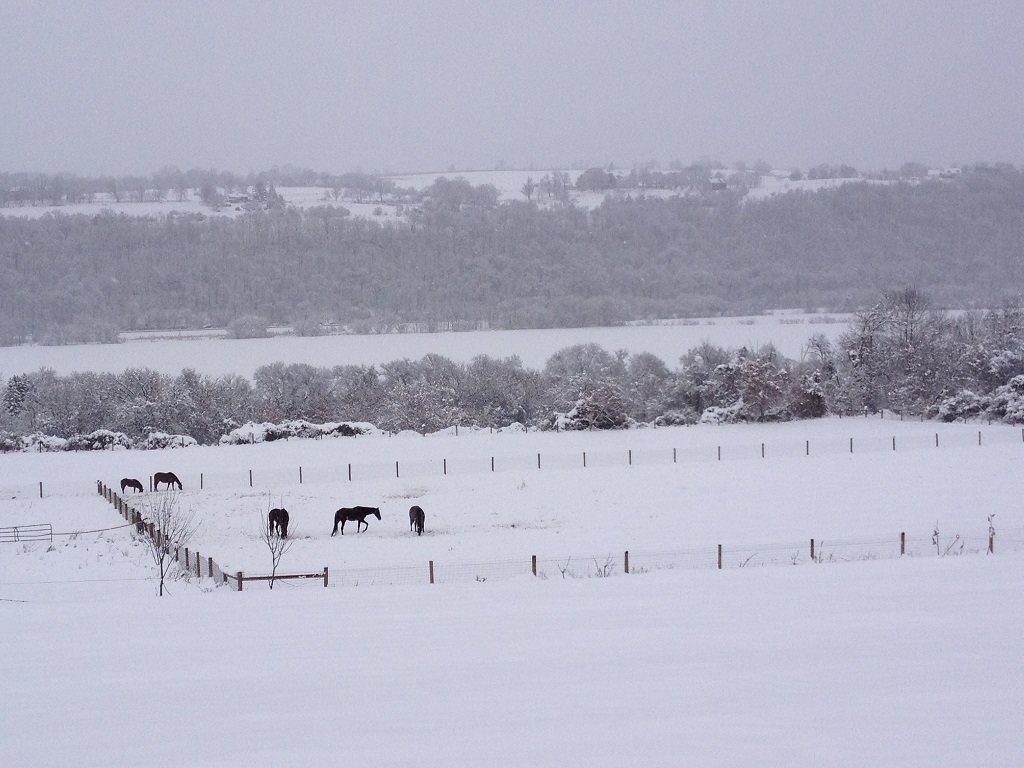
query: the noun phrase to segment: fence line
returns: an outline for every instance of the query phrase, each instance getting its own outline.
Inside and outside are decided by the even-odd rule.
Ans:
[[[625,551],[616,553],[538,557],[468,562],[428,562],[422,565],[400,565],[335,570],[333,584],[343,586],[453,583],[509,579],[521,577],[554,578],[602,578],[616,575],[675,569],[720,569],[895,559],[903,557],[948,556],[975,553],[995,554],[998,549],[1014,551],[1024,550],[1024,528],[997,532],[991,526],[985,536],[955,534],[943,536],[936,530],[929,536],[908,537],[905,531],[895,537],[840,539],[809,539],[799,542],[769,542],[758,544],[735,544],[677,550]],[[275,575],[247,575],[241,571],[226,573],[214,560],[184,548],[184,553],[175,549],[174,558],[186,573],[213,578],[218,585],[234,582],[234,590],[243,591],[245,582],[318,579],[326,587],[330,586],[329,568],[325,566],[321,572]],[[159,541],[159,532],[111,488],[98,481],[97,489],[139,532]]]
[[[328,586],[328,568],[324,567],[322,572],[310,574],[284,574],[247,576],[241,570],[231,574],[224,571],[212,557],[204,557],[197,551],[191,551],[189,547],[176,547],[172,552],[168,551],[185,574],[194,575],[201,579],[205,576],[213,579],[217,585],[228,584],[230,580],[234,580],[236,591],[242,591],[245,582],[286,580],[297,579],[322,579],[324,587]],[[134,524],[139,535],[147,535],[160,547],[162,532],[151,522],[146,521],[143,515],[115,491],[101,481],[97,481],[97,490],[130,524]]]
[[[955,535],[940,537],[908,537],[904,531],[893,537],[829,540],[808,539],[802,542],[776,542],[757,545],[732,545],[676,550],[636,551],[555,557],[548,556],[490,561],[456,562],[429,561],[425,564],[338,569],[333,572],[333,585],[356,586],[483,582],[532,577],[548,579],[597,578],[675,569],[723,569],[864,561],[906,557],[949,556],[1024,550],[1024,528],[978,536]]]
[[[112,488],[108,487],[101,481],[97,481],[97,491],[131,524],[135,526],[137,533],[147,536],[160,547],[163,534],[152,522],[146,520],[140,511],[132,506]],[[227,583],[227,576],[212,557],[202,558],[199,552],[190,552],[189,547],[167,550],[185,574],[195,575],[201,579],[204,575],[215,580],[218,585]]]
[[[731,461],[770,460],[780,458],[899,453],[956,447],[1024,444],[1024,430],[1017,441],[1015,432],[999,432],[997,438],[984,439],[984,434],[980,429],[976,435],[958,435],[956,439],[940,439],[940,433],[869,438],[820,440],[795,439],[773,443],[721,444],[685,447],[631,448],[520,454],[494,454],[369,462],[238,470],[234,472],[201,473],[192,479],[189,488],[204,490],[228,490],[240,487],[278,487],[282,485],[357,482],[365,480],[410,479],[512,471],[582,470],[636,466],[656,466]]]
[[[877,437],[821,440],[794,439],[776,442],[706,444],[701,446],[588,450],[565,452],[448,457],[310,466],[241,469],[236,472],[200,473],[192,477],[182,476],[189,490],[225,490],[242,487],[312,484],[401,478],[405,479],[511,471],[584,470],[598,468],[757,460],[802,456],[808,457],[901,452],[954,447],[1024,444],[1023,428],[1018,441],[1016,430],[989,430],[987,439],[983,430],[940,440],[940,433]],[[44,497],[44,482],[0,485],[0,496],[7,498]],[[45,489],[47,496],[73,496],[81,494],[79,483],[67,480],[48,480]]]
[[[53,533],[51,524],[47,523],[45,524],[31,524],[18,526],[0,527],[0,543],[13,543],[43,541],[47,541],[52,542]]]

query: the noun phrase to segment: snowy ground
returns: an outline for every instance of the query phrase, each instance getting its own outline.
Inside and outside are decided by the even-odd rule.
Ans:
[[[440,354],[458,362],[469,362],[476,354],[499,358],[518,355],[525,366],[540,371],[553,353],[576,344],[597,343],[609,351],[624,349],[631,353],[650,352],[674,369],[682,355],[706,341],[728,348],[757,348],[771,341],[785,356],[799,360],[810,337],[820,333],[833,340],[849,328],[849,315],[792,314],[713,318],[655,325],[596,328],[320,336],[316,337],[275,336],[267,339],[224,339],[220,332],[196,339],[195,332],[183,331],[178,338],[138,339],[115,344],[97,344],[54,347],[30,345],[0,348],[0,374],[7,377],[48,367],[61,374],[84,371],[120,373],[131,367],[146,367],[175,376],[187,367],[209,375],[238,374],[251,378],[257,366],[278,362],[329,366],[345,364],[375,365],[405,358],[418,360],[428,353]]]
[[[1,456],[0,527],[48,521],[57,533],[52,544],[0,544],[0,652],[6,660],[0,718],[0,764],[11,766],[368,764],[373,765],[754,765],[794,761],[839,766],[1019,766],[1024,612],[1024,439],[1019,428],[874,419],[831,419],[761,427],[693,427],[615,433],[404,435],[166,451]],[[146,475],[172,468],[186,483],[180,499],[202,522],[193,546],[230,570],[265,571],[270,557],[257,535],[268,501],[291,509],[294,541],[281,566],[288,572],[330,568],[331,588],[315,581],[248,584],[241,595],[206,578],[174,581],[160,600],[145,550],[95,490],[95,481]],[[380,506],[383,518],[358,535],[330,536],[333,509],[353,504]],[[428,512],[425,536],[409,533],[407,511],[414,502]],[[995,555],[985,555],[990,513],[997,532]],[[910,557],[897,558],[900,531],[906,531]],[[816,538],[821,564],[809,561],[809,538]],[[439,583],[427,584],[427,561],[434,559]],[[716,544],[724,544],[724,570],[715,568]],[[541,579],[528,574],[533,554],[539,556]],[[630,550],[632,574],[622,574],[623,551]],[[595,577],[611,560],[610,578]]]

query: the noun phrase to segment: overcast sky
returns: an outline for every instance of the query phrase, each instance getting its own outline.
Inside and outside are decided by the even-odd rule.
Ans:
[[[504,166],[541,169],[713,158],[729,164],[765,159],[780,169],[841,162],[872,171],[916,159],[934,166],[980,161],[1024,164],[1024,8],[1019,1],[893,0],[870,2],[792,0],[632,2],[437,0],[405,2],[206,0],[196,1],[0,0],[0,170],[146,175],[165,165],[248,172],[285,164],[335,172],[354,170],[399,172],[486,169]]]

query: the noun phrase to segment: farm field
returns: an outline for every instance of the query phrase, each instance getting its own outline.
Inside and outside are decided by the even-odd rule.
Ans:
[[[0,544],[0,652],[8,660],[0,722],[0,760],[6,765],[196,765],[366,762],[393,765],[676,765],[750,765],[772,755],[796,755],[829,765],[1000,766],[1018,762],[1024,616],[1024,441],[1019,427],[856,418],[757,426],[705,426],[593,433],[475,432],[282,441],[249,446],[70,454],[13,454],[0,457],[0,527],[48,521],[56,534],[52,543]],[[208,578],[171,581],[167,598],[156,598],[155,566],[95,486],[175,470],[185,485],[178,498],[201,522],[193,547],[229,572],[266,573],[270,557],[259,533],[269,503],[291,510],[293,543],[280,572],[330,571],[330,588],[315,580],[247,584],[241,594]],[[334,509],[355,504],[378,506],[383,516],[362,533],[330,537]],[[420,538],[409,531],[407,511],[413,502],[426,509],[426,532]],[[907,557],[898,558],[899,532],[906,532]],[[996,554],[986,555],[991,514]],[[428,584],[427,563],[434,560],[438,583]],[[724,545],[723,570],[714,562],[717,544]],[[810,561],[809,539],[816,539],[818,563]],[[624,551],[630,551],[631,574],[622,573]],[[538,555],[538,578],[530,575],[530,556]]]
[[[505,330],[361,335],[350,334],[313,337],[278,336],[262,339],[195,338],[194,332],[181,332],[181,338],[133,339],[117,344],[0,347],[0,373],[7,376],[49,368],[62,375],[78,371],[119,373],[132,367],[145,367],[174,376],[187,367],[208,375],[237,374],[251,378],[257,367],[272,363],[305,363],[317,366],[352,365],[377,365],[405,358],[418,359],[431,352],[466,364],[479,354],[502,359],[516,354],[528,368],[541,369],[553,353],[576,344],[596,343],[610,351],[624,349],[631,353],[650,352],[674,368],[682,355],[706,341],[729,349],[748,345],[752,350],[771,342],[787,357],[799,360],[810,337],[820,333],[833,341],[848,328],[849,316],[789,313],[782,315],[713,318],[655,325],[571,329]]]
[[[979,551],[986,548],[990,513],[1000,529],[1024,532],[1024,432],[1012,426],[919,423],[896,419],[830,419],[761,426],[695,426],[612,432],[449,431],[425,436],[409,433],[168,450],[5,455],[0,525],[55,522],[55,530],[85,530],[123,522],[96,491],[98,480],[118,491],[121,477],[139,477],[146,488],[153,472],[171,470],[184,482],[178,506],[193,512],[199,525],[191,549],[214,558],[225,572],[268,572],[269,558],[261,533],[268,509],[282,506],[290,511],[292,547],[283,562],[289,568],[315,572],[329,566],[336,584],[346,584],[348,570],[372,569],[363,584],[425,581],[426,565],[477,564],[469,580],[507,577],[527,570],[533,555],[550,562],[575,561],[577,575],[588,575],[611,556],[619,572],[622,552],[632,551],[634,570],[662,568],[656,558],[644,563],[645,553],[707,553],[695,563],[713,563],[717,544],[737,552],[726,567],[752,558],[755,564],[809,561],[808,540],[818,540],[818,556],[844,560],[898,556],[899,533],[906,533],[913,554],[935,553],[956,538]],[[379,508],[383,519],[370,518],[367,531],[331,536],[335,509],[360,505]],[[425,536],[410,535],[408,509],[416,503],[427,513]],[[167,491],[137,495],[128,490],[124,498],[142,512]],[[78,521],[68,504],[96,516]],[[845,542],[862,542],[866,550],[849,549]],[[931,543],[936,526],[942,542]],[[562,574],[549,566],[548,578]],[[667,567],[683,567],[684,557]]]
[[[444,431],[154,451],[0,456],[0,528],[48,522],[53,542],[0,544],[0,651],[7,660],[0,713],[0,763],[12,766],[371,764],[376,765],[675,765],[746,766],[782,754],[835,766],[1006,766],[1020,762],[1019,713],[1024,702],[1024,601],[1024,434],[1018,426],[906,422],[887,416],[768,425],[700,426],[605,432]],[[201,524],[190,546],[225,572],[267,573],[271,564],[260,526],[270,504],[291,510],[292,542],[278,572],[330,572],[330,579],[246,584],[242,594],[210,577],[172,580],[160,599],[153,557],[96,487],[173,470],[185,485],[177,500]],[[334,510],[355,504],[380,507],[367,530],[331,537]],[[412,503],[426,510],[426,531],[418,538],[407,525]],[[163,492],[128,499],[141,508]],[[995,528],[994,555],[986,554],[990,523]]]

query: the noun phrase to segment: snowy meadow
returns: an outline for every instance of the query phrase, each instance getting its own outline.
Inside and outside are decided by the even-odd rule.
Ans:
[[[597,343],[609,351],[624,349],[630,353],[650,352],[674,367],[682,355],[706,341],[724,347],[757,349],[770,342],[785,356],[799,360],[810,337],[819,333],[834,341],[848,326],[850,316],[794,312],[777,315],[711,318],[655,324],[596,328],[373,334],[346,334],[309,337],[282,335],[259,339],[228,339],[219,332],[197,338],[194,331],[136,334],[121,343],[62,346],[26,345],[0,348],[0,372],[9,375],[49,368],[61,375],[79,371],[119,373],[132,367],[144,367],[175,376],[187,367],[211,376],[237,374],[250,378],[259,366],[276,362],[318,365],[376,365],[406,358],[417,360],[431,352],[465,364],[478,354],[502,359],[516,354],[527,368],[542,369],[549,357],[560,350],[578,344]]]
[[[746,765],[798,761],[840,766],[1000,766],[1020,764],[1024,609],[1024,434],[1018,426],[903,421],[889,415],[765,425],[695,426],[608,432],[447,431],[165,450],[0,455],[0,529],[49,523],[53,542],[0,542],[0,649],[7,660],[0,713],[0,760],[5,765],[264,765],[361,762],[372,765]],[[278,572],[330,572],[330,587],[317,580],[246,583],[241,593],[215,579],[177,576],[161,599],[150,551],[96,488],[169,470],[184,483],[176,500],[199,524],[190,546],[228,573],[268,573],[271,559],[262,535],[268,508],[282,506],[291,512],[291,543]],[[331,536],[334,510],[357,504],[381,509],[366,530]],[[427,512],[424,535],[409,532],[408,508],[415,503]],[[128,499],[140,509],[167,494],[146,491]],[[140,342],[156,352],[184,342]],[[155,366],[162,353],[136,363]]]

